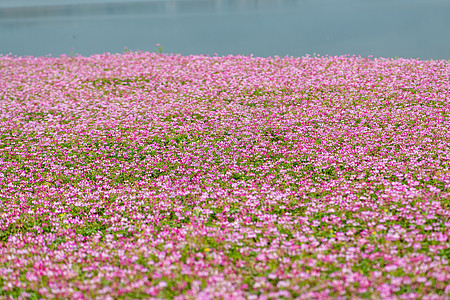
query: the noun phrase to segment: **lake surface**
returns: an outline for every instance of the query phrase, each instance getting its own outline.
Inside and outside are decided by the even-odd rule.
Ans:
[[[324,55],[354,55],[384,57],[395,57],[450,60],[450,1],[445,0],[149,0],[1,0],[0,5],[0,54],[27,55],[39,56],[69,54],[122,53],[125,47],[131,50],[156,51],[158,42],[165,53],[222,55],[235,54],[262,56],[299,56],[319,54]]]

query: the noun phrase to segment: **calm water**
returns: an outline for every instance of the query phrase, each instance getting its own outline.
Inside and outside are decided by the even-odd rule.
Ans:
[[[354,54],[363,56],[419,58],[424,59],[450,59],[450,0],[444,0],[148,0],[0,0],[0,54],[29,55],[37,56],[79,53],[85,55],[108,52],[115,53],[124,51],[124,46],[132,50],[157,51],[156,43],[161,44],[163,52],[169,53],[222,55],[233,54],[252,54],[256,56],[303,56],[307,54],[333,55]]]

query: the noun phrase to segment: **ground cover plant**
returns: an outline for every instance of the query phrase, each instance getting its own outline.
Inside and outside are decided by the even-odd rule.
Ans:
[[[200,299],[337,298],[448,299],[450,295],[449,245],[450,223],[450,62],[354,57],[272,57],[233,56],[221,57],[168,55],[159,53],[129,52],[122,54],[67,57],[0,57],[0,297],[19,299],[130,299],[151,298]]]

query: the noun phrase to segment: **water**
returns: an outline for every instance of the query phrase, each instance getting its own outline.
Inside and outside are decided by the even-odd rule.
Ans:
[[[450,59],[450,1],[446,0],[252,0],[144,0],[137,1],[125,0],[1,0],[0,5],[0,54],[29,55],[36,56],[70,54],[90,55],[97,53],[122,53],[125,47],[131,50],[157,51],[156,43],[161,44],[163,52],[168,53],[221,55],[236,54],[262,56],[303,56],[307,54],[334,55],[354,54],[364,56],[433,59]]]

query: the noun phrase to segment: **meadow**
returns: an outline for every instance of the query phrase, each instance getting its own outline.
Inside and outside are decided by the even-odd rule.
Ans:
[[[33,57],[0,56],[0,299],[419,299],[446,299],[450,298],[450,62],[442,60],[396,59],[349,56],[321,57],[185,56],[143,52],[87,56]]]

